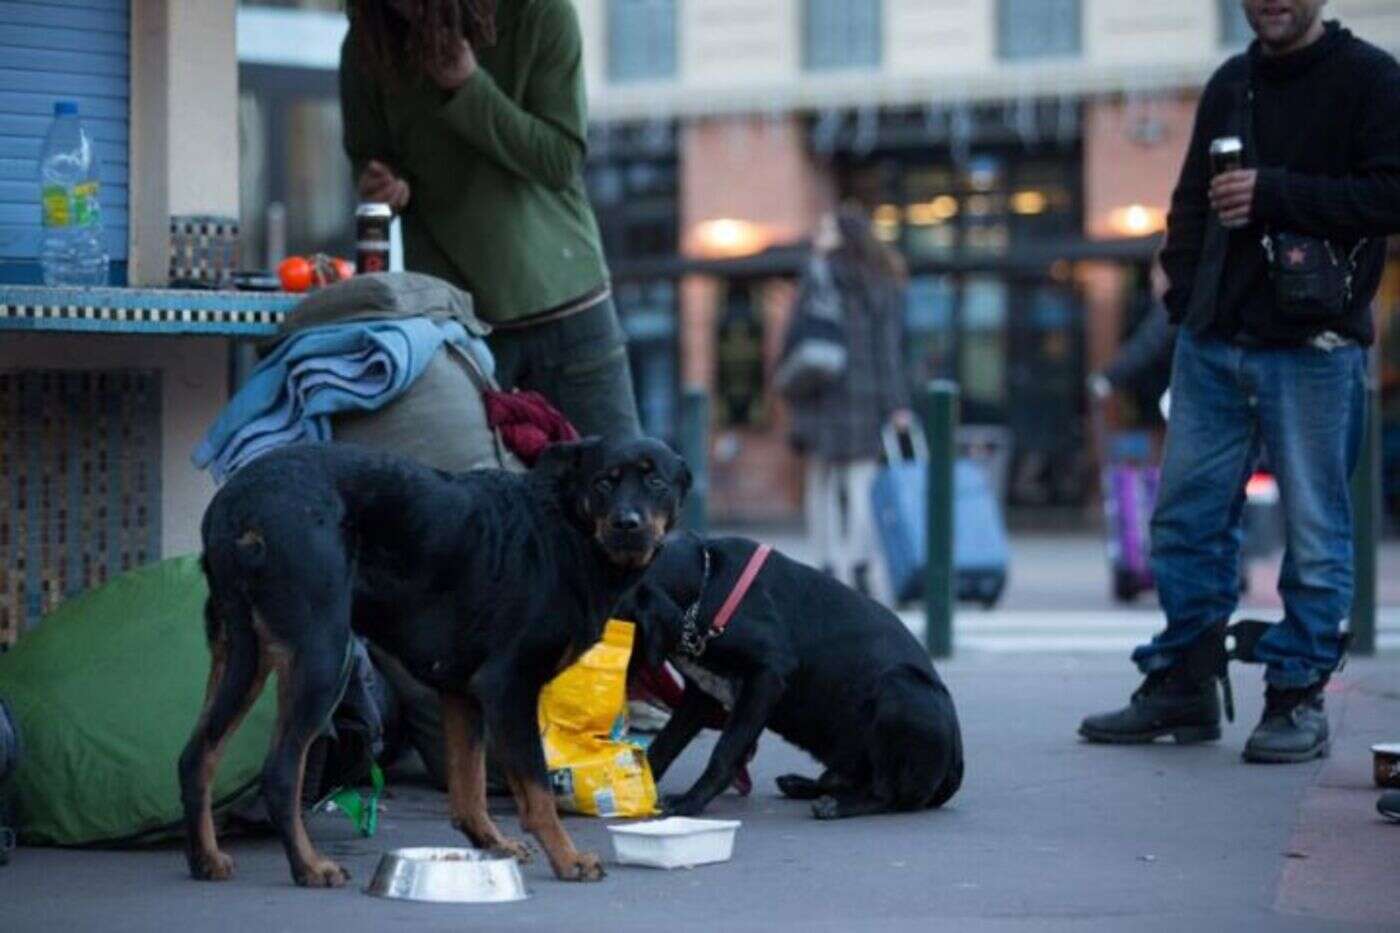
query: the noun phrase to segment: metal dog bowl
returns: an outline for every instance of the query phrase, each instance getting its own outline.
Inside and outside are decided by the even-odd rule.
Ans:
[[[1377,787],[1392,789],[1400,789],[1400,743],[1372,744],[1374,781]]]
[[[388,898],[430,902],[475,903],[509,902],[523,900],[528,896],[518,865],[513,858],[495,856],[481,850],[452,847],[415,847],[392,850],[382,856],[374,875],[365,890],[370,895]]]

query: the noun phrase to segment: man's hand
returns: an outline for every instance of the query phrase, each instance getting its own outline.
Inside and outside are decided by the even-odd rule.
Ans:
[[[365,201],[387,203],[395,213],[401,213],[408,205],[411,195],[410,187],[408,183],[394,174],[385,164],[376,160],[370,160],[358,181],[357,190],[360,198]]]
[[[458,53],[455,61],[444,67],[429,67],[428,72],[430,77],[442,90],[452,92],[460,88],[477,70],[478,64],[471,46],[464,38],[459,41]]]
[[[1216,211],[1222,224],[1228,228],[1244,227],[1251,222],[1252,205],[1257,177],[1257,171],[1252,169],[1225,172],[1215,176],[1211,183],[1209,195],[1212,208]]]

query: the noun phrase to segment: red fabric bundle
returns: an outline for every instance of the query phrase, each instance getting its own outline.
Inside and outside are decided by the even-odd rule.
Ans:
[[[527,467],[533,466],[542,451],[552,443],[579,439],[580,435],[563,414],[537,391],[518,391],[507,392],[483,392],[483,398],[488,426],[500,432],[504,443]]]

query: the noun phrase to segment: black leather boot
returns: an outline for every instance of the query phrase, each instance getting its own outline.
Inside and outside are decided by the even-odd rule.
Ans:
[[[1226,715],[1233,721],[1233,703],[1226,671],[1227,662],[1224,641],[1225,625],[1221,624],[1212,628],[1171,667],[1150,673],[1123,709],[1087,717],[1081,723],[1079,734],[1088,741],[1119,744],[1147,743],[1169,735],[1180,745],[1220,739],[1221,703],[1216,691],[1216,681],[1220,680],[1224,690]]]
[[[1243,751],[1243,757],[1247,762],[1264,763],[1293,763],[1309,761],[1327,755],[1330,747],[1329,724],[1324,710],[1323,691],[1325,679],[1306,688],[1266,687],[1265,708],[1260,721],[1249,737]]]

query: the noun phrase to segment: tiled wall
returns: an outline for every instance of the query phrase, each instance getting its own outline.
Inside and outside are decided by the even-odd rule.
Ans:
[[[13,643],[25,629],[67,597],[100,584],[116,574],[160,557],[161,550],[161,471],[162,373],[155,370],[80,371],[33,370],[0,373],[0,645]]]

